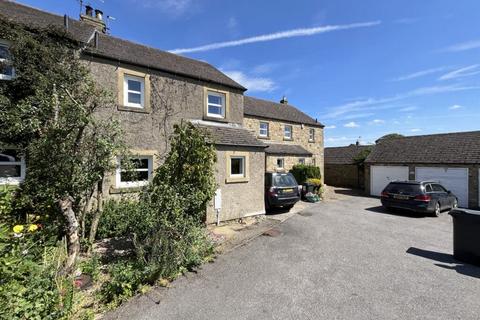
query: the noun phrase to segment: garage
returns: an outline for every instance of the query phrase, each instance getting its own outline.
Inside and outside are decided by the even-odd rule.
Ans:
[[[382,191],[389,182],[398,180],[403,181],[408,180],[409,170],[407,166],[371,166],[371,170],[370,174],[371,178],[371,195],[376,196],[380,196]]]
[[[451,191],[457,196],[460,207],[468,207],[468,168],[434,167],[417,167],[415,171],[416,180],[422,181],[427,180],[437,181],[441,184],[446,188]]]

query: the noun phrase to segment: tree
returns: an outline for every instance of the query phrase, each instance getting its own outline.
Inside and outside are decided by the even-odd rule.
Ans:
[[[384,141],[397,138],[403,138],[404,136],[404,135],[396,133],[390,133],[392,134],[387,134],[381,137],[374,142],[377,143],[377,144],[382,141]]]
[[[89,206],[96,189],[102,183],[105,172],[112,170],[112,157],[123,150],[122,135],[118,123],[110,119],[99,120],[94,114],[102,108],[109,108],[113,100],[110,94],[95,84],[86,67],[79,59],[82,50],[79,44],[69,38],[65,31],[52,28],[46,30],[28,30],[0,20],[0,38],[8,40],[12,43],[10,50],[16,77],[11,81],[0,81],[0,144],[15,145],[25,156],[28,173],[18,192],[18,207],[30,212],[47,213],[55,216],[51,223],[58,223],[59,233],[67,235],[68,257],[65,269],[71,271],[80,249],[79,230],[85,207]],[[54,213],[60,213],[63,218]]]

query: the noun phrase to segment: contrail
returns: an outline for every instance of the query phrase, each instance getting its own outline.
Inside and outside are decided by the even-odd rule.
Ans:
[[[366,22],[343,25],[330,25],[318,27],[295,29],[257,36],[236,40],[209,44],[201,46],[189,48],[181,48],[168,51],[177,54],[197,52],[207,51],[230,47],[240,46],[242,45],[260,42],[264,42],[287,38],[308,36],[335,31],[359,28],[368,27],[379,25],[382,21],[373,21],[369,22]]]

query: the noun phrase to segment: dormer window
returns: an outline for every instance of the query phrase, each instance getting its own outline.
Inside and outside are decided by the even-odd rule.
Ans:
[[[124,77],[124,106],[135,108],[139,108],[143,109],[145,104],[145,79],[140,77],[133,76],[125,74]]]
[[[207,116],[209,117],[220,118],[225,118],[226,100],[226,94],[222,92],[207,90]]]
[[[11,59],[11,55],[9,51],[9,45],[7,42],[0,40],[0,80],[10,80],[14,78],[15,74],[14,68]]]

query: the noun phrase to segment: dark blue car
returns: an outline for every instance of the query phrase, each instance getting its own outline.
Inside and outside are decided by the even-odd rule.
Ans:
[[[381,194],[381,202],[384,208],[388,209],[395,208],[403,209],[423,213],[431,214],[438,217],[443,210],[450,210],[456,208],[458,205],[458,200],[456,196],[437,182],[431,181],[396,181],[394,182],[390,182]]]

